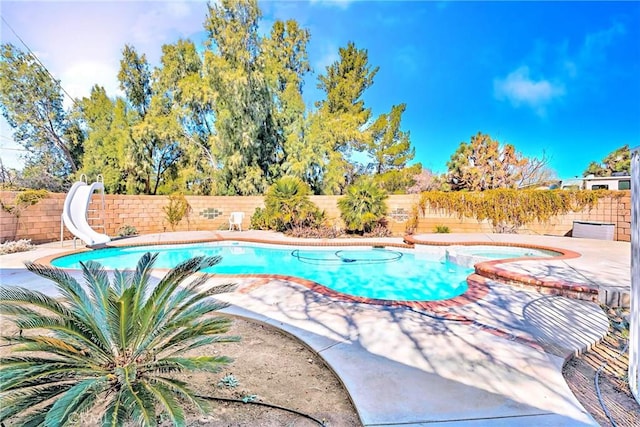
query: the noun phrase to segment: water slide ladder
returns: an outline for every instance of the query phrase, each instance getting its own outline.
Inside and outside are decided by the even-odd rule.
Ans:
[[[82,239],[88,247],[107,243],[111,240],[106,233],[105,206],[105,196],[103,176],[99,174],[95,182],[89,185],[85,174],[82,174],[79,181],[74,183],[66,196],[61,217],[61,228],[60,232],[61,244],[64,245],[64,230],[65,226],[73,234],[74,249],[76,246],[76,239]],[[102,233],[98,233],[95,229],[102,229]],[[99,198],[93,197],[97,194]]]

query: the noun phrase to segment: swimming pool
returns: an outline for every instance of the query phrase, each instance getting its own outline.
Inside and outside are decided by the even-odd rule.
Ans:
[[[459,265],[453,262],[408,251],[374,248],[335,247],[331,248],[265,246],[232,242],[213,242],[182,245],[164,245],[102,249],[65,256],[53,260],[52,265],[62,268],[80,268],[80,261],[92,260],[100,263],[107,269],[133,269],[141,256],[146,252],[159,252],[155,268],[172,268],[180,262],[195,256],[221,256],[223,261],[206,271],[219,274],[273,274],[299,277],[313,281],[341,293],[365,298],[400,301],[439,301],[453,298],[464,293],[468,287],[466,278],[473,272],[472,268]]]

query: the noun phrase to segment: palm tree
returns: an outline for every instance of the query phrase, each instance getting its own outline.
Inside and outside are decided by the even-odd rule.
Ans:
[[[319,209],[309,198],[311,191],[308,185],[299,178],[294,176],[284,176],[279,179],[270,186],[265,195],[265,213],[274,229],[278,231],[284,231],[289,230],[295,227],[316,227],[323,221],[323,214]]]
[[[385,216],[387,211],[386,200],[388,196],[385,191],[381,189],[370,179],[362,179],[348,187],[344,196],[338,200],[338,206],[341,212],[342,218],[346,225],[346,229],[353,232],[364,233],[372,230],[373,226],[380,222]]]
[[[112,284],[107,273],[100,264],[91,261],[81,264],[86,284],[82,286],[63,270],[27,262],[27,269],[54,282],[63,299],[55,299],[39,292],[19,287],[0,287],[0,313],[10,315],[20,331],[20,335],[1,337],[12,343],[12,350],[22,354],[0,358],[0,423],[18,416],[22,425],[60,426],[83,423],[91,416],[91,424],[121,425],[129,419],[146,426],[157,424],[156,414],[166,416],[177,426],[186,425],[183,404],[189,403],[203,411],[207,410],[205,401],[197,397],[187,384],[171,374],[194,370],[216,372],[232,360],[226,357],[204,355],[189,357],[180,356],[183,352],[214,343],[236,341],[238,337],[222,336],[232,324],[228,318],[204,315],[226,306],[209,297],[232,289],[232,285],[217,286],[205,291],[199,290],[211,276],[193,274],[219,262],[221,257],[198,257],[184,262],[170,271],[154,286],[150,285],[150,272],[158,255],[147,253],[139,260],[135,271],[114,272]],[[21,333],[32,329],[32,334]]]

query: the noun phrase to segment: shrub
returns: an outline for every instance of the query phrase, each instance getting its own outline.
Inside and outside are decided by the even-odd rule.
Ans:
[[[265,205],[264,209],[257,208],[251,219],[252,228],[269,229],[285,232],[296,227],[317,227],[322,223],[324,215],[309,198],[310,192],[309,186],[297,177],[285,176],[276,181],[268,189],[264,199]]]
[[[173,230],[174,232],[176,227],[185,216],[189,217],[188,214],[191,210],[191,207],[183,194],[175,193],[168,196],[169,201],[168,205],[163,207],[166,217],[167,222],[170,224],[172,232]]]
[[[456,214],[460,217],[474,218],[478,221],[489,220],[495,232],[516,232],[518,228],[535,221],[544,222],[557,215],[565,214],[570,211],[577,211],[595,206],[599,198],[612,194],[603,192],[587,190],[574,191],[560,190],[530,190],[496,189],[479,192],[445,192],[435,191],[423,192],[418,205],[420,209],[413,211],[415,223],[420,210],[423,214],[427,207],[445,212],[449,214]]]
[[[389,230],[385,221],[381,220],[373,226],[373,228],[368,232],[364,234],[367,237],[390,237],[392,234],[390,230]]]
[[[259,207],[254,211],[254,213],[251,218],[251,225],[250,225],[252,229],[261,230],[266,230],[270,229],[267,216],[265,210]]]
[[[86,285],[82,286],[63,270],[30,263],[26,264],[28,270],[54,282],[64,299],[58,300],[34,290],[18,287],[0,287],[0,314],[12,316],[17,328],[28,333],[3,337],[18,354],[0,358],[0,394],[3,404],[0,410],[0,423],[20,417],[16,422],[22,425],[77,425],[84,415],[101,418],[99,425],[124,425],[132,418],[137,425],[157,426],[156,410],[175,425],[185,425],[185,417],[182,405],[187,402],[204,411],[208,406],[184,383],[169,374],[195,370],[217,372],[231,360],[223,356],[203,355],[192,357],[181,356],[183,352],[213,343],[237,341],[237,337],[220,336],[230,328],[231,320],[221,317],[205,316],[225,306],[208,297],[214,294],[231,290],[229,285],[218,286],[205,291],[198,290],[210,277],[201,274],[191,280],[195,273],[218,263],[220,257],[198,257],[184,262],[173,269],[155,286],[150,286],[150,273],[157,255],[147,253],[139,260],[136,271],[115,272],[112,284],[107,273],[97,262],[82,263]]]
[[[138,233],[137,229],[133,226],[129,225],[124,225],[119,229],[118,234],[118,236],[121,237],[133,236],[138,234]]]
[[[346,226],[347,231],[363,234],[372,230],[375,225],[379,223],[385,216],[387,212],[386,200],[388,196],[385,191],[381,190],[371,179],[363,179],[348,187],[344,196],[338,200],[338,206],[341,212],[341,216]]]
[[[435,230],[436,233],[440,233],[445,234],[450,233],[450,229],[448,226],[444,225],[436,225]]]
[[[0,255],[27,251],[32,249],[35,247],[31,243],[31,239],[22,239],[17,241],[10,241],[0,244]]]
[[[338,228],[333,227],[325,225],[321,225],[316,227],[309,227],[295,226],[286,233],[292,237],[307,238],[320,238],[324,239],[335,238],[339,237],[343,232]]]

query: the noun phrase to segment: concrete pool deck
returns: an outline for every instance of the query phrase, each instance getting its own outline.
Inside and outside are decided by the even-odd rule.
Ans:
[[[435,310],[398,306],[383,306],[344,301],[311,290],[285,278],[262,280],[243,278],[237,292],[221,297],[231,304],[226,312],[265,322],[296,336],[319,354],[340,378],[350,395],[364,426],[598,426],[574,397],[562,376],[562,365],[572,354],[583,351],[603,337],[608,330],[608,320],[597,303],[544,294],[490,280],[486,281],[487,292],[483,297],[467,304],[445,306]],[[482,234],[430,234],[414,236],[417,240],[447,243],[516,243],[552,247],[577,252],[579,257],[564,259],[534,259],[501,264],[501,268],[546,280],[611,288],[622,291],[630,289],[630,243],[546,236]],[[185,232],[150,235],[115,241],[114,245],[235,239],[292,244],[301,242],[318,244],[353,243],[354,239],[313,240],[293,239],[271,232],[244,231],[240,232]],[[53,256],[73,249],[68,241],[63,249],[59,242],[39,246],[34,251],[0,256],[0,284],[19,285],[53,293],[53,285],[23,269],[23,261]],[[402,238],[356,239],[360,244],[382,243],[389,245],[403,245]],[[214,281],[230,281],[218,277]]]

